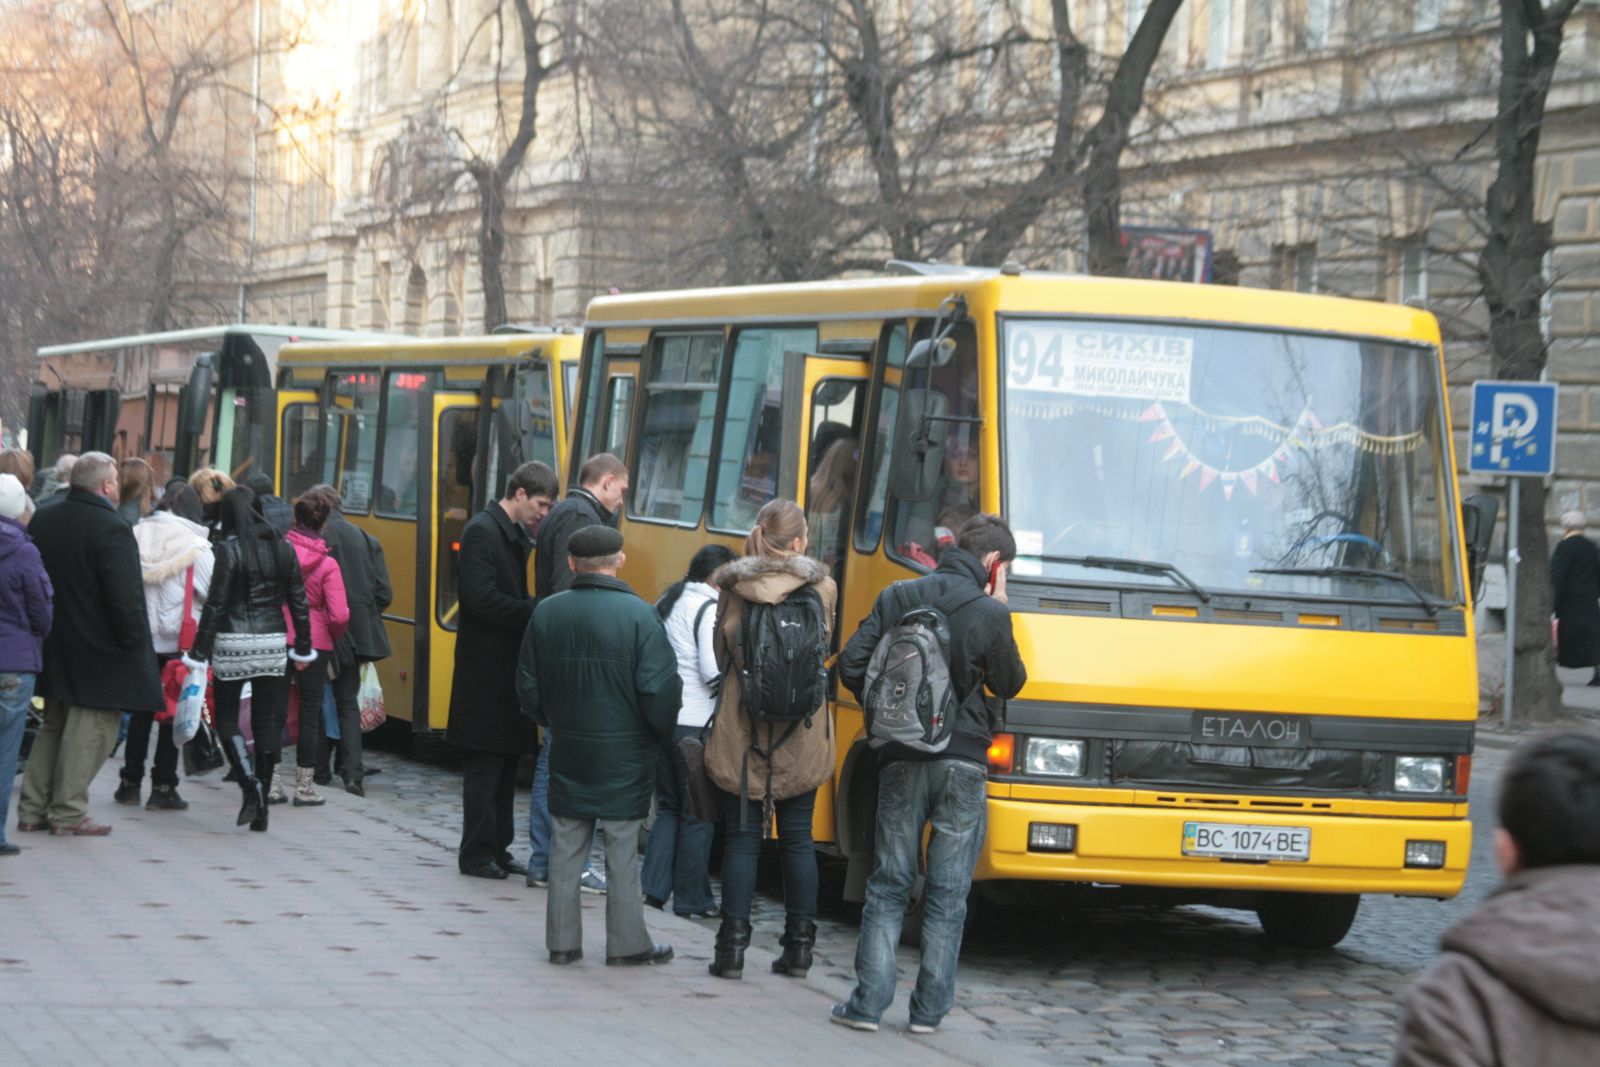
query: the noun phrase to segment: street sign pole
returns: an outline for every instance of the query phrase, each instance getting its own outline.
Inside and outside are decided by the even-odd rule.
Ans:
[[[1508,477],[1509,513],[1507,535],[1507,594],[1503,716],[1503,727],[1510,730],[1514,715],[1513,701],[1515,668],[1517,577],[1520,560],[1518,533],[1521,478]]]

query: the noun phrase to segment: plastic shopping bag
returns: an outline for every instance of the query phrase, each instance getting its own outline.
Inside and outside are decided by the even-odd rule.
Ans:
[[[361,732],[370,732],[382,725],[386,717],[383,694],[375,665],[371,663],[362,664],[358,697]]]
[[[203,666],[187,671],[178,699],[173,720],[173,743],[181,747],[196,736],[199,731],[204,708],[207,677],[207,669]]]

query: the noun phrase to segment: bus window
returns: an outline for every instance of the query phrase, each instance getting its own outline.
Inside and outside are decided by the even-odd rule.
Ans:
[[[861,383],[853,379],[832,378],[819,381],[812,393],[812,425],[805,495],[805,510],[809,536],[807,554],[827,564],[837,581],[841,581],[850,523],[850,513],[860,456],[858,433],[862,395]]]
[[[575,473],[577,464],[594,453],[593,443],[597,440],[598,430],[596,426],[604,373],[605,335],[603,331],[592,332],[584,364],[585,378],[582,391],[584,408],[581,420],[572,440],[572,458]]]
[[[703,510],[723,344],[723,334],[719,332],[657,336],[648,369],[637,476],[631,488],[630,515],[692,525],[698,523]]]
[[[792,351],[809,352],[817,347],[817,331],[813,328],[793,329],[750,329],[739,332],[735,343],[712,512],[711,525],[720,529],[749,530],[759,509],[776,495],[782,458],[784,353]]]
[[[626,458],[627,440],[631,422],[636,381],[631,375],[613,375],[608,384],[606,427],[603,450],[620,458]]]
[[[882,534],[885,513],[888,476],[887,452],[897,418],[900,392],[899,382],[907,350],[907,331],[905,325],[899,324],[889,329],[884,345],[882,376],[878,394],[877,413],[871,438],[868,443],[871,459],[865,482],[869,490],[855,533],[855,547],[864,553],[876,550]]]
[[[471,408],[449,408],[441,414],[437,430],[440,442],[451,442],[450,447],[441,449],[437,474],[438,493],[436,547],[437,557],[437,584],[436,609],[438,623],[443,629],[453,631],[458,628],[459,572],[459,554],[462,532],[472,512],[473,463],[476,450],[478,412]]]
[[[345,515],[367,514],[371,511],[373,474],[378,426],[379,376],[375,370],[332,374],[333,390],[344,425],[343,438],[337,487],[341,495],[341,510]]]
[[[575,361],[568,361],[560,365],[563,382],[563,394],[566,424],[571,427],[575,409],[579,378],[579,363]]]
[[[228,471],[237,482],[253,470],[267,451],[269,427],[262,422],[261,411],[264,401],[270,406],[273,396],[272,391],[252,388],[228,388],[221,391],[217,410],[219,419],[213,447],[213,464]]]
[[[321,410],[316,405],[303,403],[287,405],[283,415],[282,438],[282,470],[278,492],[286,499],[293,500],[320,481],[322,472],[317,453],[318,422]]]
[[[424,372],[394,372],[388,373],[384,417],[384,443],[382,465],[379,471],[381,486],[377,504],[378,513],[388,517],[415,519],[417,515],[418,479],[418,440],[421,416],[419,405],[427,395],[434,375]]]
[[[554,410],[549,365],[541,360],[518,370],[519,390],[526,402],[531,423],[529,446],[525,459],[541,461],[555,469],[556,461]]]
[[[931,569],[943,547],[953,541],[955,532],[981,509],[980,483],[979,426],[976,422],[946,422],[943,427],[942,469],[938,486],[927,501],[894,501],[891,523],[892,554],[914,564]],[[958,324],[951,335],[957,345],[955,354],[945,365],[907,371],[905,389],[922,389],[931,373],[932,403],[941,403],[946,414],[959,418],[979,417],[976,336],[971,321]],[[925,334],[932,324],[925,324],[920,331]]]

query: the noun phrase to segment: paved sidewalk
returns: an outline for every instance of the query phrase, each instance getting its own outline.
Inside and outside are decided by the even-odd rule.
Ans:
[[[461,877],[449,843],[379,777],[364,800],[330,789],[323,809],[273,808],[269,834],[233,828],[239,792],[216,775],[183,784],[190,810],[173,814],[111,804],[116,766],[108,765],[91,792],[91,813],[115,827],[103,840],[14,835],[24,853],[0,861],[0,997],[8,1022],[0,1033],[0,1064],[267,1063],[295,1059],[389,1063],[569,1062],[662,1064],[988,1063],[997,1050],[976,1026],[959,1020],[933,1038],[910,1037],[894,1013],[879,1034],[857,1034],[826,1023],[827,1009],[844,984],[818,967],[804,983],[768,974],[772,953],[752,949],[740,983],[707,975],[713,927],[648,911],[656,939],[674,944],[678,959],[658,968],[606,968],[602,897],[585,897],[585,961],[571,968],[553,968],[544,960],[544,894],[513,879],[496,882]]]

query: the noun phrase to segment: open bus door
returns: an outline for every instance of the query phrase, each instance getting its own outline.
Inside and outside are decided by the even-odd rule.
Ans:
[[[459,615],[459,545],[465,525],[486,501],[484,468],[477,461],[481,411],[480,397],[472,394],[438,392],[432,401],[431,468],[435,473],[430,490],[420,495],[428,502],[426,513],[418,516],[419,558],[427,558],[427,587],[419,595],[418,633],[426,635],[426,695],[413,722],[414,730],[442,730],[447,724]]]

